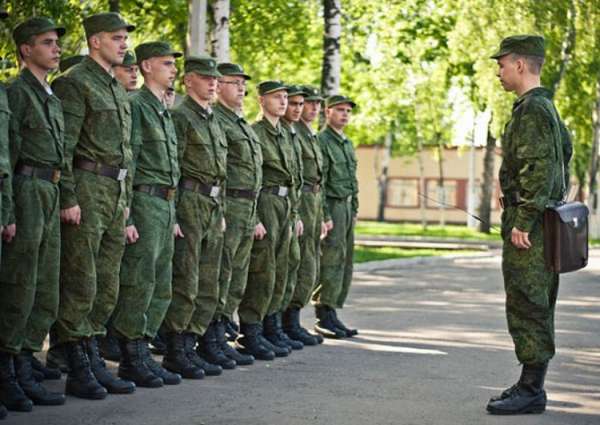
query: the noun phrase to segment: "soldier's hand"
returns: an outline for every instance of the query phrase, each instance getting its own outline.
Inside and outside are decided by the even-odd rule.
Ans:
[[[302,220],[298,220],[296,223],[295,230],[296,236],[299,237],[303,234],[304,230],[303,224]]]
[[[331,219],[326,222],[325,223],[326,229],[327,227],[327,232],[331,231],[333,229],[334,225],[333,221]]]
[[[320,240],[322,240],[326,238],[328,233],[328,228],[325,222],[321,222],[321,229],[320,236]]]
[[[179,225],[179,224],[176,223],[174,226],[173,233],[175,238],[184,238],[184,235]]]
[[[130,225],[126,227],[125,232],[126,240],[127,244],[134,244],[139,238],[139,234],[135,225]]]
[[[16,224],[13,223],[8,225],[3,228],[2,233],[2,238],[5,242],[10,243],[16,234]]]
[[[262,240],[265,236],[268,233],[262,223],[258,223],[255,227],[254,238],[257,240]]]
[[[225,232],[227,227],[225,217],[224,219],[223,217],[221,226],[222,232]]]
[[[511,233],[511,241],[514,246],[520,249],[529,249],[532,245],[528,237],[529,233],[528,232],[524,232],[520,230],[513,226]]]
[[[68,224],[72,224],[79,225],[81,220],[81,210],[78,204],[74,206],[66,209],[60,210],[60,218],[63,223]]]

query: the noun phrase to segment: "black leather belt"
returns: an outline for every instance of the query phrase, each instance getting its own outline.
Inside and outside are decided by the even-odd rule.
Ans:
[[[504,209],[508,207],[518,206],[518,205],[522,204],[522,201],[519,194],[518,193],[514,193],[512,194],[504,194],[506,195],[500,197],[499,200],[500,205],[502,209]]]
[[[289,196],[290,188],[286,186],[264,186],[266,187],[262,187],[261,191],[267,193],[274,194],[281,197],[285,197]]]
[[[302,188],[303,193],[304,192],[319,193],[321,190],[321,185],[317,183],[317,184],[310,185],[312,184],[304,184]]]
[[[118,181],[122,181],[126,178],[128,170],[123,168],[116,167],[103,164],[93,161],[82,158],[74,158],[73,167],[82,170],[86,171],[91,172],[98,175],[111,178]]]
[[[152,185],[140,184],[142,185],[137,185],[133,187],[134,191],[142,192],[154,196],[170,201],[174,199],[176,194],[176,188],[171,187],[167,186],[156,185]]]
[[[258,193],[250,190],[236,189],[227,188],[226,190],[226,194],[228,197],[239,198],[243,198],[252,200],[256,199]]]
[[[221,191],[221,186],[217,185],[211,185],[205,184],[195,179],[191,178],[183,177],[180,181],[180,187],[186,190],[191,191],[205,195],[214,198],[218,197]]]
[[[34,177],[48,181],[56,185],[60,180],[61,175],[61,171],[57,169],[42,167],[37,167],[31,166],[24,164],[18,163],[14,171],[15,174],[25,176]]]
[[[4,177],[0,177],[0,192],[2,192],[4,187],[4,179],[5,179]]]

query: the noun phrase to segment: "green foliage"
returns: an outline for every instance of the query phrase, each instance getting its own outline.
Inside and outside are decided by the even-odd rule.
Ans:
[[[446,239],[479,240],[483,241],[494,240],[500,240],[500,236],[497,230],[493,230],[491,234],[482,233],[468,227],[457,225],[435,226],[428,226],[425,230],[420,224],[364,221],[359,221],[356,226],[356,234],[360,236],[368,236],[415,237]]]

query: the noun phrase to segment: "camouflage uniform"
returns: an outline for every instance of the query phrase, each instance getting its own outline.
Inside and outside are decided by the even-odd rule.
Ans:
[[[120,263],[125,246],[124,230],[127,195],[125,176],[131,161],[131,150],[129,144],[131,132],[131,110],[125,90],[111,75],[89,56],[54,81],[53,88],[63,103],[65,119],[65,153],[66,165],[61,182],[61,210],[79,205],[81,209],[81,225],[62,225],[61,286],[59,315],[55,326],[59,343],[76,340],[80,338],[106,334],[105,325],[113,310],[118,296]]]
[[[505,208],[502,214],[503,260],[502,265],[506,294],[506,308],[509,331],[513,339],[518,360],[524,364],[543,364],[552,358],[555,352],[554,339],[554,313],[559,282],[558,275],[545,269],[543,242],[543,211],[548,204],[561,199],[563,194],[563,170],[567,172],[571,151],[570,139],[564,136],[566,131],[552,102],[552,95],[550,91],[542,87],[529,90],[514,103],[512,116],[506,127],[502,140],[503,160],[499,175],[501,188],[506,201]],[[511,231],[513,227],[528,233],[532,247],[526,250],[516,248],[511,241]]]
[[[266,316],[279,312],[284,295],[287,278],[289,249],[291,228],[290,223],[291,217],[297,214],[293,198],[296,184],[294,166],[294,149],[280,123],[274,128],[267,119],[263,118],[252,126],[258,136],[263,156],[263,176],[262,189],[258,199],[257,213],[259,221],[265,226],[267,233],[264,239],[254,241],[251,253],[247,287],[238,311],[241,323],[252,324],[260,323]]]
[[[167,332],[190,332],[200,336],[204,334],[214,314],[218,301],[219,273],[223,241],[222,231],[224,187],[226,171],[227,140],[213,112],[202,107],[188,95],[181,104],[172,111],[178,139],[179,162],[182,174],[177,206],[177,221],[185,237],[176,240],[173,264],[173,297],[164,322]]]
[[[319,283],[313,294],[313,300],[317,306],[324,305],[335,309],[342,308],[348,294],[352,279],[353,264],[354,222],[358,209],[358,182],[356,176],[357,163],[352,143],[349,139],[327,126],[318,136],[323,156],[323,185],[325,200],[324,209],[325,221],[333,220],[334,227],[323,241]]]
[[[113,316],[113,325],[118,332],[131,340],[155,336],[170,304],[171,294],[172,261],[174,246],[173,228],[175,223],[175,209],[174,196],[179,177],[179,167],[177,161],[177,138],[171,115],[164,104],[144,85],[131,99],[132,121],[132,132],[131,143],[134,163],[130,175],[133,181],[133,197],[128,225],[135,225],[140,237],[135,243],[126,246],[121,267],[120,279],[121,283],[118,303]]]
[[[319,275],[321,226],[323,219],[323,200],[321,190],[323,175],[323,158],[317,137],[311,128],[301,120],[295,127],[298,135],[297,139],[302,151],[303,175],[303,193],[300,201],[299,214],[304,226],[304,233],[299,237],[301,258],[300,265],[302,272],[298,275],[298,279],[290,305],[291,307],[302,308],[309,302],[312,291]]]
[[[12,108],[10,124],[10,160],[13,171],[12,186],[7,185],[5,193],[5,211],[9,214],[8,223],[16,223],[17,229],[14,239],[9,243],[5,243],[0,274],[0,310],[2,314],[0,322],[0,350],[17,353],[22,349],[29,351],[41,351],[46,336],[57,315],[59,298],[60,225],[59,218],[59,196],[58,181],[64,162],[63,150],[64,134],[63,112],[60,100],[53,94],[49,94],[33,74],[26,67],[8,90],[8,100]]]
[[[9,137],[8,133],[10,116],[10,112],[5,86],[0,83],[0,193],[0,227],[8,224],[10,214],[7,207],[3,207],[6,202],[2,200],[7,194],[6,190],[9,190],[11,169],[9,157]],[[0,243],[0,261],[1,259],[1,249],[2,243]]]
[[[245,291],[250,260],[250,254],[254,239],[254,232],[257,220],[256,216],[257,198],[262,182],[262,155],[257,135],[245,119],[223,105],[219,103],[214,107],[214,112],[226,136],[228,148],[227,157],[227,184],[228,188],[225,200],[225,217],[227,225],[224,240],[223,254],[219,282],[219,300],[215,316],[217,318],[224,316],[231,320],[241,301]]]

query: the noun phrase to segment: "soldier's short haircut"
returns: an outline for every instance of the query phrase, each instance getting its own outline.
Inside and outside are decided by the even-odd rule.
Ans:
[[[21,46],[24,44],[26,44],[33,47],[35,45],[35,41],[36,35],[31,35],[28,40],[21,44],[16,46],[17,56],[19,59],[23,60],[24,58],[23,54],[21,52]]]
[[[543,66],[545,61],[544,57],[528,55],[513,54],[513,60],[519,59],[523,59],[531,73],[535,75],[540,75]]]

